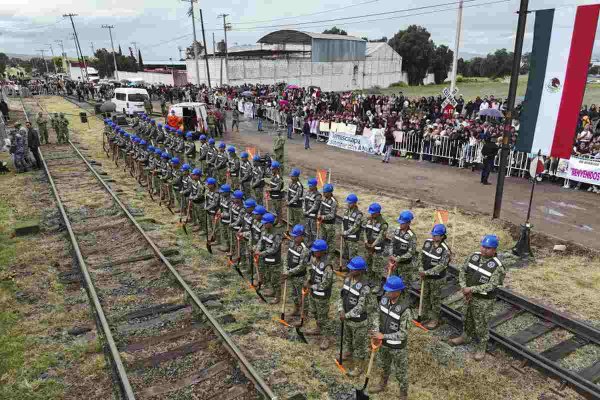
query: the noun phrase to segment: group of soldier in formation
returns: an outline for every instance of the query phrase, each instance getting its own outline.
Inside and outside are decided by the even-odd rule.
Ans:
[[[409,328],[416,316],[416,308],[407,292],[413,283],[422,288],[419,315],[426,329],[436,329],[440,324],[441,294],[452,252],[446,240],[446,226],[437,223],[418,250],[417,235],[410,229],[414,216],[410,210],[401,211],[396,228],[389,228],[380,204],[372,203],[364,214],[354,193],[346,196],[343,216],[337,217],[339,204],[332,184],[325,184],[319,192],[316,178],[307,179],[307,189],[301,181],[300,169],[291,169],[286,188],[282,162],[242,152],[238,155],[235,147],[202,135],[198,152],[193,132],[182,132],[142,115],[134,118],[133,127],[136,133],[129,133],[109,119],[105,119],[106,150],[116,161],[123,160],[140,183],[169,207],[177,207],[186,222],[196,225],[192,230],[229,255],[230,263],[241,272],[249,274],[272,305],[282,301],[282,286],[286,286],[294,305],[292,317],[304,317],[304,302],[317,325],[303,333],[321,336],[320,350],[329,349],[335,319],[344,323],[343,359],[351,364],[349,376],[358,376],[365,372],[369,347],[376,349],[384,373],[369,393],[384,391],[392,372],[399,382],[400,398],[406,399],[408,391],[408,344]],[[470,255],[459,268],[458,280],[467,305],[462,335],[449,341],[452,346],[475,342],[474,360],[483,360],[489,336],[488,323],[492,313],[496,288],[503,283],[505,268],[497,255],[498,237],[487,234],[481,241],[480,250]],[[334,281],[336,275],[343,276],[343,285],[337,302],[335,318],[329,313]],[[340,266],[334,266],[336,227],[341,219]]]
[[[63,112],[50,114],[50,121],[44,117],[42,112],[39,112],[36,121],[42,144],[49,144],[48,135],[48,122],[50,122],[50,126],[55,132],[57,139],[57,143],[60,144],[68,143],[69,139],[69,122]]]

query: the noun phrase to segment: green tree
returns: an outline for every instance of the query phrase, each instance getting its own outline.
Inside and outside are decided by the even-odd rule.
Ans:
[[[59,73],[64,73],[62,57],[58,56],[54,56],[56,57],[52,57],[52,62],[55,67],[56,72]]]
[[[347,35],[347,33],[346,31],[335,26],[333,28],[327,29],[322,32],[324,34]]]
[[[434,75],[434,79],[436,84],[442,84],[448,76],[448,72],[453,60],[453,51],[449,49],[447,45],[441,45],[439,46],[435,46],[432,58],[430,70]]]
[[[3,77],[6,70],[7,65],[9,61],[9,57],[4,53],[0,52],[0,77]]]
[[[389,44],[402,58],[402,68],[408,75],[408,81],[409,85],[420,85],[429,70],[434,50],[434,44],[430,37],[430,33],[423,27],[415,25],[411,25],[406,30],[402,30],[397,33],[389,40]]]
[[[138,48],[138,59],[139,69],[143,71],[144,68],[143,61],[140,48],[139,50]]]

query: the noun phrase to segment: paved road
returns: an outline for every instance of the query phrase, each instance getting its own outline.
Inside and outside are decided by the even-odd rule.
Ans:
[[[334,180],[349,185],[357,185],[377,191],[392,191],[397,195],[412,199],[419,199],[432,203],[484,213],[491,216],[494,200],[496,173],[490,178],[493,185],[484,186],[479,183],[479,173],[424,161],[418,161],[395,158],[388,164],[382,163],[378,157],[339,149],[311,140],[311,150],[304,150],[302,135],[295,134],[293,139],[286,144],[286,156],[289,164],[305,169],[331,168]],[[599,210],[600,196],[596,194],[563,189],[560,185],[543,182],[536,187],[531,221],[535,231],[541,232],[591,248],[600,250],[600,214]],[[501,218],[518,225],[525,221],[531,186],[526,179],[510,177],[506,179],[502,213]],[[228,134],[227,140],[241,146],[256,146],[263,152],[272,150],[271,124],[265,125],[266,132],[257,132],[255,121],[244,121],[242,125],[241,134]]]

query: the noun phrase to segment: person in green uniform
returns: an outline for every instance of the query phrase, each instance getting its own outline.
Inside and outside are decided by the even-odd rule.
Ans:
[[[295,168],[290,171],[290,182],[287,189],[287,197],[286,202],[288,214],[287,216],[288,220],[288,226],[292,227],[299,224],[303,224],[303,216],[302,203],[304,188],[299,179],[301,172],[299,169]]]
[[[284,149],[285,147],[286,139],[281,135],[281,131],[277,130],[277,135],[273,139],[273,146],[274,160],[280,163],[281,173],[284,173],[285,151]]]
[[[364,246],[366,251],[366,259],[368,267],[368,275],[371,285],[372,293],[379,297],[382,293],[381,287],[387,273],[385,269],[384,247],[388,225],[381,213],[381,205],[377,203],[372,203],[368,209],[369,215],[363,227],[365,234]]]
[[[295,317],[299,315],[301,303],[302,289],[305,279],[307,270],[307,266],[310,260],[310,250],[304,241],[304,225],[297,224],[293,228],[290,233],[292,240],[289,245],[286,259],[284,259],[284,264],[282,276],[282,280],[287,282],[291,297],[294,304],[294,309],[291,315]]]
[[[344,213],[342,221],[342,230],[341,234],[343,242],[343,246],[342,250],[344,259],[348,260],[348,261],[359,255],[359,242],[361,238],[363,217],[363,213],[358,209],[358,198],[355,193],[351,193],[346,197],[347,208]]]
[[[417,271],[418,267],[417,240],[416,236],[409,226],[414,218],[413,212],[406,210],[401,212],[397,220],[399,226],[394,230],[392,238],[392,254],[389,260],[394,273],[402,277],[406,285],[410,286],[410,284],[416,280]]]
[[[327,242],[329,251],[329,256],[332,257],[335,250],[336,218],[337,208],[338,204],[333,195],[334,186],[328,183],[323,186],[322,197],[318,213],[317,213],[320,226],[319,238],[324,240]]]
[[[282,235],[274,230],[275,216],[271,213],[265,213],[262,217],[261,221],[263,228],[261,236],[255,248],[260,260],[261,272],[263,275],[263,281],[266,285],[274,298],[269,300],[269,304],[278,304],[280,300],[281,290],[281,253]]]
[[[38,132],[39,130],[41,144],[47,144],[49,143],[48,136],[48,126],[47,128],[48,121],[45,117],[44,119],[42,112],[39,112],[37,117],[36,119],[36,123],[38,127]]]
[[[276,216],[276,221],[275,225],[277,226],[281,223],[283,210],[282,206],[283,198],[283,189],[284,183],[283,179],[280,174],[280,163],[277,161],[272,161],[271,166],[271,175],[268,181],[268,185],[267,192],[269,196],[270,200],[270,206],[271,210]]]

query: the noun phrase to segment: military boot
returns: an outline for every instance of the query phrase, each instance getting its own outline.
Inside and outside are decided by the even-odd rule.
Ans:
[[[385,391],[386,388],[388,383],[389,377],[383,376],[379,382],[370,389],[368,390],[369,394],[374,394],[379,393]]]
[[[474,360],[479,362],[485,359],[486,354],[485,353],[485,352],[478,351],[474,354],[473,358]]]
[[[268,301],[268,303],[272,305],[277,304],[278,304],[280,300],[278,296],[277,296],[273,298]]]
[[[439,327],[439,320],[430,320],[424,325],[427,329],[432,330],[434,330]]]
[[[348,376],[353,377],[357,377],[361,375],[365,370],[366,362],[365,360],[357,360],[354,364],[352,369],[348,372]]]
[[[319,349],[323,351],[326,350],[330,347],[330,343],[329,338],[325,337],[321,341]]]
[[[307,329],[304,331],[305,335],[314,336],[320,335],[321,332],[319,327],[317,325],[315,328],[311,328]]]
[[[464,334],[460,336],[452,339],[451,339],[448,341],[450,345],[455,346],[466,344],[470,343],[470,340]]]

